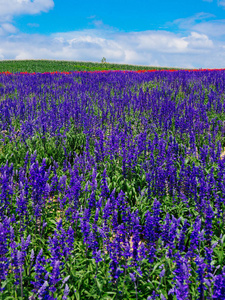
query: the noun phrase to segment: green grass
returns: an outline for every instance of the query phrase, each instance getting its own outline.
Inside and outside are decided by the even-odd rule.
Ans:
[[[52,72],[57,71],[61,72],[66,71],[64,72],[73,71],[84,71],[107,70],[139,70],[166,69],[170,69],[163,67],[145,66],[131,65],[124,64],[104,63],[88,62],[72,61],[48,60],[8,60],[6,61],[0,61],[0,72],[4,72],[8,71],[12,73],[23,72],[30,72],[28,73],[36,72],[40,73],[45,72]]]

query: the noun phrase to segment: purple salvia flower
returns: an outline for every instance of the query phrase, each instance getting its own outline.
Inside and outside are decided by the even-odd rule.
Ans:
[[[45,275],[44,280],[48,280],[50,273],[48,271]]]
[[[180,251],[184,251],[185,249],[185,238],[187,229],[189,225],[189,224],[185,218],[184,223],[184,225],[183,225],[179,235],[178,242],[178,250]]]
[[[83,233],[84,243],[87,244],[88,238],[90,231],[90,222],[89,224],[90,213],[89,209],[86,209],[85,208],[83,217],[80,222],[81,229],[82,235]]]
[[[44,230],[47,225],[47,222],[43,221],[41,232],[41,237],[42,237]]]
[[[209,202],[210,201],[208,201],[206,209],[206,214],[205,231],[206,241],[209,246],[211,246],[211,239],[213,231],[212,230],[212,220],[214,216],[214,213],[212,208]]]
[[[62,175],[59,179],[59,185],[58,183],[59,187],[59,189],[58,187],[59,192],[61,192],[65,190],[66,186],[66,179],[67,179],[66,175]]]
[[[38,254],[36,258],[36,261],[34,266],[35,274],[35,281],[31,281],[31,284],[33,284],[34,288],[32,291],[32,292],[36,293],[42,286],[44,283],[44,279],[47,273],[48,273],[45,268],[47,261],[43,256],[43,249],[41,249]]]
[[[17,253],[17,257],[20,273],[20,278],[21,294],[22,299],[23,297],[23,288],[22,279],[23,265],[24,261],[23,263],[23,258],[22,251],[17,250],[19,251]]]
[[[37,293],[38,297],[39,300],[43,300],[45,298],[43,298],[46,292],[47,291],[45,291],[48,285],[48,283],[49,282],[45,281],[38,291]]]
[[[0,281],[3,280],[5,280],[8,272],[9,262],[6,256],[7,252],[8,254],[7,236],[9,236],[9,230],[2,224],[4,223],[0,223]],[[1,289],[0,287],[0,291],[2,291]]]
[[[106,169],[104,169],[102,176],[101,184],[102,182],[101,188],[102,192],[101,190],[101,195],[103,198],[107,198],[108,197],[110,192],[107,184],[106,175]]]
[[[30,259],[29,275],[30,277],[31,270],[35,256],[34,250],[32,248],[31,252]]]
[[[97,179],[96,181],[97,175],[97,171],[96,167],[94,168],[93,169],[92,177],[92,181],[91,185],[94,191],[95,190],[97,189]]]
[[[161,227],[162,233],[162,241],[163,241],[165,246],[167,246],[169,245],[170,252],[173,250],[171,249],[175,247],[174,243],[177,235],[177,231],[180,221],[180,219],[176,219],[173,215],[172,218],[172,220],[170,220],[170,215],[167,213],[166,217],[164,221],[164,225],[163,223]]]
[[[132,247],[133,249],[132,257],[135,265],[138,260],[139,260],[138,253],[139,244],[140,240],[140,231],[141,227],[139,223],[139,219],[135,214],[133,217],[132,215],[133,231],[133,237],[132,239],[133,245]]]
[[[145,222],[144,232],[144,236],[147,241],[147,242],[149,246],[155,242],[155,234],[154,219],[151,215],[149,211],[148,210],[145,216],[146,224]]]
[[[93,209],[91,208],[95,207],[96,203],[96,200],[95,193],[96,192],[92,191],[90,196],[88,200],[88,204],[90,209]]]
[[[155,232],[158,233],[160,228],[160,215],[161,209],[160,211],[161,204],[158,200],[157,202],[157,199],[155,199],[153,205],[153,214],[154,222]]]
[[[13,250],[11,254],[11,265],[13,268],[13,272],[15,276],[16,282],[15,280],[15,285],[18,285],[19,284],[19,280],[20,276],[19,275],[20,271],[20,267],[22,267],[22,262],[21,255],[18,255],[18,250],[16,249],[17,247],[16,243],[14,241],[13,246]]]
[[[199,299],[203,299],[204,294],[204,290],[206,289],[204,285],[204,281],[205,273],[206,264],[204,263],[204,259],[199,256],[197,256],[195,261],[198,268],[196,272],[197,272],[198,276],[198,280],[200,284],[199,285],[197,289],[199,293]]]
[[[190,243],[189,254],[192,258],[194,256],[194,252],[198,247],[200,242],[199,240],[201,229],[201,219],[198,217],[195,221],[194,225],[193,226],[193,230],[190,236]]]
[[[13,177],[11,173],[10,175],[10,167],[8,167],[8,162],[3,168],[0,173],[0,218],[4,216],[3,215],[10,204],[10,200],[13,194],[13,181],[12,183]]]
[[[64,296],[63,294],[62,300],[66,300],[69,293],[69,288],[67,284],[65,286],[64,292]]]
[[[225,298],[225,267],[223,267],[222,274],[218,275],[215,276],[214,289],[213,295],[212,298],[217,300],[224,300]]]
[[[103,210],[103,218],[106,225],[108,220],[108,219],[111,213],[111,206],[110,199],[108,199]]]
[[[181,257],[179,253],[177,253],[175,263],[176,261],[176,267],[173,273],[174,273],[175,277],[174,279],[175,281],[175,285],[173,289],[169,292],[175,294],[178,300],[188,300],[189,298],[189,286],[190,280],[189,282],[191,267],[190,269],[190,264],[185,258]]]
[[[156,300],[156,297],[159,297],[159,294],[156,294],[156,292],[154,290],[151,296],[148,296],[147,300]]]
[[[75,238],[74,233],[74,231],[71,226],[70,226],[67,232],[66,241],[65,239],[66,244],[65,245],[66,252],[66,256],[67,258],[69,254],[70,255],[73,250],[74,242]]]
[[[136,280],[135,274],[131,273],[129,273],[130,276],[132,281],[135,282]]]
[[[96,264],[97,264],[102,261],[101,252],[101,250],[96,251],[95,248],[93,252],[93,257],[95,260]]]
[[[55,261],[53,267],[52,271],[50,275],[49,285],[49,289],[53,294],[56,290],[56,289],[55,285],[61,280],[60,275],[60,261]]]
[[[62,282],[62,284],[60,288],[61,289],[62,289],[65,283],[69,280],[70,276],[69,274],[67,277],[66,276]]]
[[[32,263],[35,257],[34,250],[32,248],[30,258],[30,259]]]
[[[17,198],[17,206],[16,211],[20,218],[20,232],[25,229],[23,227],[24,216],[28,214],[27,205],[28,202],[26,197],[25,196],[25,192],[23,189],[20,194],[20,196],[21,197]]]
[[[101,209],[102,207],[102,202],[103,198],[101,196],[98,201],[96,203],[96,207],[97,209]]]

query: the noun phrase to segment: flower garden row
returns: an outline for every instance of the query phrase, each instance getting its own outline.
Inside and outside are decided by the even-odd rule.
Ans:
[[[225,144],[225,70],[156,70],[135,72],[128,71],[32,73],[0,73],[0,284],[1,288],[0,299],[179,299],[225,299],[225,160],[222,155]]]
[[[64,74],[81,73],[85,72],[92,73],[100,73],[123,72],[125,73],[130,72],[142,73],[149,72],[177,72],[180,70],[174,69],[158,69],[160,70],[154,69],[148,70],[142,69],[144,70],[131,71],[133,70],[104,70],[86,71],[62,71],[64,72],[56,71],[46,72],[42,72],[42,74]],[[187,70],[182,70],[182,72],[186,71],[187,72],[191,72],[214,71],[224,71],[225,69],[185,69]],[[10,71],[6,71],[4,72],[0,72],[0,74],[11,75],[19,75],[21,74],[34,75],[40,72],[36,72],[30,73],[26,71],[14,73],[8,72]]]

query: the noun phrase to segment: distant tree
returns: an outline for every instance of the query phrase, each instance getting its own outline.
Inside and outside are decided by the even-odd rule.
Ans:
[[[101,63],[106,63],[106,58],[104,56],[101,60]]]

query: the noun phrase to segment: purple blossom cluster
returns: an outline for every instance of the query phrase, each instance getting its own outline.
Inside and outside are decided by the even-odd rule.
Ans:
[[[174,72],[157,71],[149,73],[124,72],[55,74],[13,75],[0,74],[0,81],[4,87],[0,92],[0,153],[0,189],[0,285],[3,298],[15,294],[25,299],[73,299],[74,294],[93,299],[103,299],[103,293],[114,293],[116,299],[185,299],[225,299],[225,180],[225,160],[221,155],[225,142],[224,109],[225,71]]]

